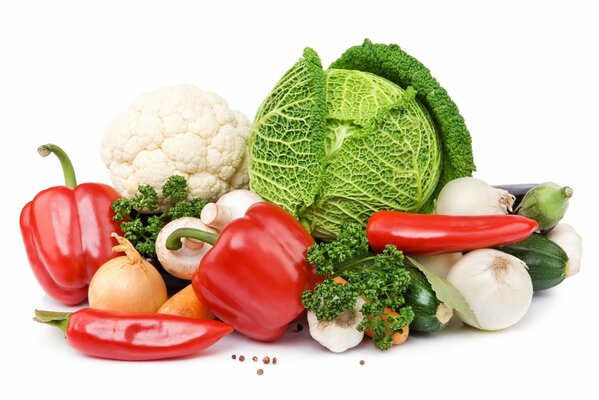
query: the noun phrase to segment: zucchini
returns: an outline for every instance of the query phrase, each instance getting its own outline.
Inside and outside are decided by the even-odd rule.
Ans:
[[[501,246],[497,246],[496,249],[512,255],[520,259],[527,265],[528,272],[531,277],[534,291],[539,291],[548,289],[557,285],[565,279],[568,266],[568,257],[562,248],[550,240],[540,234],[535,233],[526,240],[513,244]]]
[[[423,273],[416,268],[406,265],[406,269],[410,272],[411,280],[410,284],[404,296],[407,305],[409,305],[414,313],[414,318],[410,326],[410,330],[421,332],[434,332],[446,326],[454,312],[442,302],[438,300],[434,291]]]

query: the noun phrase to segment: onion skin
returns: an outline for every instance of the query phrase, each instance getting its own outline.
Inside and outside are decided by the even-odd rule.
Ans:
[[[128,240],[117,235],[113,234],[120,244],[112,249],[118,252],[125,251],[126,255],[113,258],[100,267],[90,282],[88,293],[90,308],[114,311],[136,313],[155,313],[167,299],[167,291],[165,283],[157,269],[144,259],[140,255]]]
[[[515,196],[506,190],[488,185],[486,182],[472,177],[461,177],[453,180],[447,183],[440,192],[436,201],[436,214],[445,215],[504,215],[511,211],[515,200]]]
[[[462,294],[477,318],[478,324],[458,311],[457,315],[465,323],[476,328],[484,330],[499,330],[507,328],[515,324],[522,319],[528,310],[532,301],[533,289],[532,281],[527,271],[524,263],[514,256],[492,249],[483,249],[473,251],[465,255],[453,266],[446,279]]]

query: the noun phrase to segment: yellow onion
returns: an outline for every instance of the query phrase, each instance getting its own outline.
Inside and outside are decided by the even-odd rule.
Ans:
[[[155,313],[167,299],[167,289],[163,279],[155,267],[141,257],[129,240],[116,234],[112,234],[120,244],[112,248],[116,252],[124,252],[126,255],[113,258],[100,267],[91,280],[88,291],[89,304],[91,308],[125,312],[142,313]]]

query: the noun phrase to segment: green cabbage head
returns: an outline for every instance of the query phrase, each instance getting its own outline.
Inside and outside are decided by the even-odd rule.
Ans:
[[[376,68],[397,69],[406,54],[396,46],[374,45],[368,42],[350,50],[328,70],[323,71],[318,55],[312,49],[306,49],[303,56],[281,79],[258,110],[250,137],[250,188],[265,199],[279,205],[297,217],[315,237],[324,240],[333,240],[342,221],[352,221],[365,224],[372,213],[381,210],[397,210],[409,212],[425,212],[431,209],[432,201],[444,183],[459,176],[470,175],[474,169],[469,135],[454,103],[455,113],[451,113],[452,121],[444,121],[450,135],[437,118],[447,111],[447,107],[438,110],[418,94],[417,85],[401,85],[401,79],[389,79],[390,71],[381,72]],[[462,121],[457,133],[450,130],[456,122]],[[429,71],[418,63],[420,73]],[[377,55],[389,65],[378,62]],[[386,51],[376,55],[376,48]],[[354,49],[363,49],[352,56]]]

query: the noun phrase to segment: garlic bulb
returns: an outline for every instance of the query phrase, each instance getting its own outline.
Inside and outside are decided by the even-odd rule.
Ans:
[[[360,310],[365,303],[364,299],[358,298],[353,309],[347,310],[341,313],[338,317],[333,320],[323,320],[319,321],[316,316],[312,311],[308,311],[307,318],[311,336],[323,346],[333,352],[338,353],[343,352],[358,345],[362,340],[365,332],[356,330],[358,326],[363,319],[363,316]]]
[[[159,272],[149,262],[145,261],[130,242],[125,238],[113,233],[112,235],[120,243],[112,249],[116,252],[125,252],[126,255],[113,258],[100,267],[91,280],[88,291],[89,303],[91,308],[125,312],[140,313],[145,312],[149,313],[156,312],[167,299],[167,291],[165,283]]]
[[[443,215],[504,215],[511,211],[516,198],[507,191],[503,189],[494,188],[483,181],[472,177],[463,177],[448,182],[441,190],[435,204],[436,214]]]
[[[463,296],[476,317],[477,322],[456,310],[458,316],[464,323],[483,330],[498,330],[506,328],[515,324],[525,315],[530,306],[533,293],[532,281],[524,263],[514,256],[492,249],[482,249],[470,252],[463,256],[450,270],[447,279]]]
[[[564,223],[560,223],[552,229],[546,236],[547,238],[555,243],[562,248],[568,257],[568,265],[566,271],[566,276],[569,277],[579,272],[581,264],[582,254],[582,239],[571,225]]]

